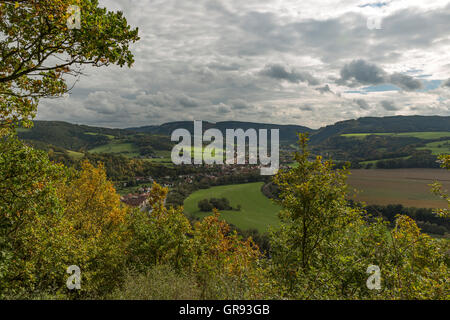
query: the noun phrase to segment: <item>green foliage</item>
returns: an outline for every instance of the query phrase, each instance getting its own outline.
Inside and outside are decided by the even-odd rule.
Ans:
[[[281,222],[281,229],[272,231],[271,250],[274,274],[281,279],[281,285],[289,290],[289,296],[297,298],[305,298],[314,293],[318,284],[324,282],[334,264],[333,260],[340,254],[341,242],[348,226],[358,221],[360,213],[346,205],[346,193],[347,187],[345,183],[346,170],[333,170],[333,164],[329,161],[323,161],[320,156],[310,163],[306,136],[300,135],[299,143],[302,153],[295,153],[295,159],[299,165],[295,168],[288,171],[281,171],[275,176],[274,181],[280,189],[279,198],[275,200],[283,208],[279,215]],[[303,290],[307,284],[308,290]]]
[[[203,199],[198,202],[198,208],[203,212],[210,212],[212,211],[214,207],[213,206],[208,199]]]
[[[174,209],[174,208],[167,209],[164,204],[168,189],[160,186],[155,183],[150,193],[149,206],[152,210],[151,213],[143,211],[136,211],[133,215],[131,224],[132,240],[129,248],[130,252],[130,263],[139,270],[142,270],[149,266],[160,264],[171,264],[177,271],[192,264],[191,246],[191,242],[188,236],[192,231],[190,223],[184,215],[181,208]]]
[[[199,201],[198,204],[199,209],[203,212],[210,212],[214,210],[212,209],[223,210],[233,210],[228,199],[224,197],[219,199],[217,198],[204,199]]]
[[[280,189],[276,200],[283,209],[280,213],[281,226],[271,232],[270,258],[264,257],[250,236],[258,237],[257,233],[248,232],[243,238],[215,213],[191,225],[181,208],[166,208],[165,203],[168,190],[155,183],[148,199],[149,212],[123,207],[101,164],[96,167],[85,161],[79,170],[70,170],[50,162],[47,155],[24,145],[13,136],[6,136],[1,140],[0,167],[0,206],[1,210],[0,239],[0,298],[39,299],[95,298],[131,299],[449,299],[449,259],[446,253],[450,248],[448,241],[433,239],[421,233],[414,221],[406,216],[397,216],[394,230],[388,231],[387,222],[367,216],[359,207],[351,207],[346,200],[346,170],[334,170],[333,164],[320,158],[309,161],[305,136],[300,138],[302,153],[296,154],[297,168],[280,172],[274,179]],[[82,271],[82,290],[69,292],[65,285],[67,265],[79,265]],[[381,268],[382,288],[378,292],[366,287],[368,265],[377,265]]]
[[[116,289],[108,298],[122,300],[199,300],[201,293],[196,281],[195,275],[186,275],[175,271],[171,265],[156,265],[143,272],[129,271],[126,273],[124,283],[122,287]]]
[[[83,274],[83,282],[82,291],[75,293],[77,297],[102,295],[110,290],[121,281],[120,275],[125,263],[127,242],[128,244],[126,226],[128,209],[121,206],[119,198],[112,185],[107,179],[103,167],[96,168],[84,162],[82,172],[69,172],[61,166],[50,163],[46,154],[32,149],[11,138],[1,144],[2,150],[1,169],[2,173],[1,190],[5,197],[0,199],[1,217],[1,233],[2,255],[7,258],[1,261],[0,296],[22,298],[31,298],[38,293],[46,293],[62,297],[74,295],[65,288],[66,268],[71,265],[79,265]]]
[[[272,260],[268,265],[274,280],[275,292],[282,297],[298,299],[448,299],[449,285],[447,281],[449,275],[447,251],[449,243],[433,239],[422,234],[413,220],[405,216],[399,216],[391,236],[387,231],[387,225],[380,219],[370,219],[361,209],[350,207],[345,200],[346,192],[346,170],[334,170],[331,162],[323,160],[319,157],[312,161],[307,160],[309,155],[306,147],[307,136],[300,136],[300,145],[302,152],[295,155],[298,166],[288,171],[280,171],[274,180],[280,189],[278,202],[284,209],[280,212],[281,228],[271,232],[271,250]],[[367,289],[365,282],[368,276],[365,272],[369,265],[380,266],[383,279],[381,291],[372,291]]]
[[[416,224],[411,218],[404,216],[399,216],[394,229],[391,233],[390,242],[386,244],[379,257],[379,262],[383,277],[384,288],[382,292],[383,299],[441,299],[448,300],[450,297],[450,284],[448,281],[450,275],[448,251],[450,247],[447,241],[433,239],[427,235],[422,234]]]
[[[199,285],[202,291],[201,296],[202,299],[248,299],[257,297],[254,288],[258,287],[263,279],[258,263],[261,256],[259,249],[250,238],[242,242],[236,232],[230,232],[230,228],[227,223],[219,219],[217,210],[213,216],[209,216],[200,221],[195,224],[193,232],[193,246],[195,261],[193,269],[198,278]]]
[[[450,196],[445,192],[447,191],[442,190],[442,186],[440,183],[436,182],[432,185],[432,192],[447,201],[448,207],[449,208],[444,208],[436,210],[436,212],[439,216],[443,217],[448,218],[450,217]],[[441,163],[441,167],[450,170],[450,155],[441,155],[439,158],[439,162]]]
[[[112,64],[132,66],[133,56],[129,48],[130,44],[138,40],[138,30],[130,27],[121,12],[114,13],[98,6],[98,0],[86,0],[66,1],[61,0],[31,1],[20,1],[8,0],[0,2],[0,31],[3,36],[0,42],[0,128],[3,132],[21,121],[27,126],[31,125],[29,119],[35,115],[37,105],[40,98],[60,96],[68,91],[67,76],[77,76],[81,74],[79,67],[83,65],[90,65],[98,67]],[[80,29],[69,29],[67,24],[70,14],[66,11],[71,4],[77,4],[82,11]]]
[[[450,170],[450,155],[443,155],[439,157],[440,162],[442,167],[447,169]]]
[[[26,248],[30,229],[44,216],[51,214],[58,217],[64,212],[56,191],[57,185],[64,182],[64,170],[61,166],[50,163],[46,154],[26,146],[15,137],[10,135],[0,138],[0,257],[0,297],[7,292],[17,295],[23,284],[30,286],[35,281],[33,273],[28,268],[33,249]]]

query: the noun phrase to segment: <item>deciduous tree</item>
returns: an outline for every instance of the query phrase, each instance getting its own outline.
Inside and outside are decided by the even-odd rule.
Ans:
[[[31,125],[30,119],[34,117],[40,97],[59,97],[70,90],[69,77],[74,76],[72,84],[81,73],[81,66],[86,65],[98,67],[114,64],[132,66],[133,56],[130,50],[130,44],[138,40],[138,30],[130,27],[121,12],[111,12],[99,7],[98,0],[6,0],[0,2],[0,128],[3,132],[22,121],[24,125]],[[73,12],[68,10],[70,5],[77,5],[81,12],[81,28],[70,28],[68,22]]]

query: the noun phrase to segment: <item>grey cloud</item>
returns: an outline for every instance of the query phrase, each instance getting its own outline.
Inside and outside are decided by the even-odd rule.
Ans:
[[[223,104],[220,104],[217,108],[218,113],[223,114],[227,114],[231,112],[231,108],[227,105],[222,103]]]
[[[374,64],[371,64],[361,59],[359,59],[345,65],[341,70],[340,74],[342,83],[353,82],[366,85],[376,85],[385,82],[386,72],[382,69]]]
[[[345,85],[352,87],[360,85],[379,85],[385,83],[393,84],[407,91],[414,91],[423,88],[422,82],[408,75],[396,73],[390,75],[380,67],[374,64],[369,63],[362,59],[358,59],[347,64],[340,70],[341,78],[336,81],[338,84]]]
[[[421,89],[423,88],[423,85],[421,81],[413,78],[413,77],[406,75],[398,73],[395,73],[390,76],[389,82],[400,87],[401,88],[405,90],[410,91]]]
[[[239,64],[235,63],[228,64],[222,63],[211,63],[207,65],[208,68],[221,71],[236,71],[240,69],[241,67]]]
[[[324,87],[316,88],[315,90],[319,91],[321,94],[328,93],[334,93],[330,88],[328,84],[327,83]]]
[[[364,110],[368,110],[370,108],[367,102],[363,99],[355,99],[354,101],[359,107],[360,108]]]
[[[238,100],[234,100],[230,101],[231,104],[233,109],[236,110],[250,110],[254,108],[254,106],[241,99],[236,99]]]
[[[443,87],[450,87],[450,79],[449,79],[443,83],[442,86]]]
[[[285,67],[279,64],[271,64],[273,65],[268,65],[261,71],[261,75],[280,80],[285,80],[292,83],[306,82],[310,85],[318,85],[319,81],[315,78],[308,72],[298,72],[294,70],[288,71],[285,68]]]
[[[385,100],[381,101],[381,105],[385,110],[390,111],[396,111],[400,109],[395,105],[396,104],[392,101]]]
[[[350,117],[373,115],[379,117],[393,112],[380,106],[380,98],[393,104],[387,108],[406,106],[405,100],[429,106],[437,98],[426,91],[411,95],[406,92],[419,89],[418,73],[408,70],[409,78],[401,74],[387,74],[383,67],[389,65],[393,70],[422,69],[421,73],[431,74],[430,79],[434,79],[433,69],[449,78],[450,67],[445,49],[449,44],[450,5],[428,10],[417,8],[412,3],[409,9],[398,10],[385,16],[382,23],[382,30],[368,30],[366,16],[355,12],[352,8],[341,14],[341,5],[336,12],[329,11],[324,15],[305,15],[303,10],[298,17],[286,13],[299,7],[289,0],[282,3],[286,10],[280,9],[279,1],[241,0],[166,0],[162,1],[100,0],[103,6],[121,9],[130,23],[140,28],[141,40],[132,47],[136,62],[132,69],[111,67],[96,69],[87,67],[84,71],[90,77],[82,77],[64,107],[55,102],[42,100],[38,114],[41,118],[93,124],[104,124],[125,127],[199,118],[215,121],[220,119],[271,122],[289,122],[292,111],[300,113],[299,105],[314,110],[298,124],[322,125]],[[328,94],[327,86],[316,80],[338,77],[342,68],[346,79],[339,84],[351,86],[374,85],[384,82],[395,84],[405,92],[365,93],[366,104],[353,101],[364,95],[356,93]],[[306,83],[314,87],[299,90],[274,85],[274,81],[285,81],[289,83]],[[422,109],[416,113],[432,112],[442,115],[450,115],[448,105],[440,102],[440,109]],[[305,1],[300,4],[308,12],[312,6],[322,11],[322,2]],[[111,97],[89,94],[97,92],[112,92]],[[442,84],[440,92],[445,95],[449,86]],[[363,62],[350,64],[359,57],[363,57]],[[275,69],[266,64],[277,61]],[[261,76],[262,69],[270,75]],[[366,105],[379,107],[365,109]],[[433,66],[425,65],[433,60]]]
[[[193,108],[199,106],[199,101],[190,97],[186,96],[187,95],[182,95],[182,96],[178,98],[178,101],[181,106],[188,108]]]
[[[313,111],[314,109],[309,105],[303,105],[299,107],[300,110],[305,111]]]

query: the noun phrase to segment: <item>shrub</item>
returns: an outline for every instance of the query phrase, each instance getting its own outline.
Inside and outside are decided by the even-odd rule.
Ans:
[[[194,278],[190,275],[176,273],[170,265],[156,265],[146,271],[147,272],[139,273],[131,270],[127,272],[124,280],[124,284],[121,289],[116,289],[108,298],[112,299],[127,300],[198,300],[200,297],[200,290],[197,285]]]

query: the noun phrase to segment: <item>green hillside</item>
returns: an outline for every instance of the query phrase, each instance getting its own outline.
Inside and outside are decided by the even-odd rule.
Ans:
[[[422,139],[426,140],[430,140],[444,138],[450,138],[450,132],[446,131],[442,131],[444,132],[414,132],[392,133],[362,133],[342,134],[341,136],[352,138],[365,138],[366,136],[373,135],[383,136],[404,137],[410,137]]]
[[[450,117],[434,116],[392,116],[390,117],[368,117],[338,122],[320,129],[311,137],[311,142],[317,144],[322,142],[331,137],[343,134],[361,133],[365,134],[370,133],[390,133],[395,132],[399,133],[408,132],[447,132],[450,127]]]
[[[228,199],[234,209],[237,205],[241,205],[241,211],[224,211],[220,212],[222,217],[228,222],[243,230],[252,229],[256,229],[262,233],[268,230],[268,225],[276,226],[278,222],[277,212],[281,209],[269,199],[262,194],[261,189],[263,182],[252,183],[233,185],[219,186],[200,190],[192,194],[185,200],[184,205],[185,213],[198,217],[204,217],[211,213],[200,212],[197,205],[200,200],[207,198],[220,198],[224,197]]]
[[[439,141],[428,143],[424,146],[426,147],[417,148],[420,150],[431,150],[433,155],[446,154],[450,154],[450,139],[446,141]]]
[[[128,157],[135,157],[139,155],[138,151],[139,151],[137,147],[131,143],[125,143],[118,141],[113,141],[106,144],[105,144],[95,148],[89,150],[90,153],[109,153],[122,154]]]
[[[297,133],[314,132],[315,130],[299,125],[284,125],[248,122],[232,121],[226,121],[214,123],[203,121],[202,124],[203,131],[214,128],[220,130],[225,136],[226,132],[226,129],[244,129],[242,130],[254,129],[258,131],[260,129],[279,129],[279,133],[280,141],[288,144],[297,141]],[[172,122],[163,124],[159,126],[147,126],[136,128],[132,128],[126,129],[131,131],[166,135],[170,135],[174,130],[182,128],[188,130],[192,134],[194,130],[194,123],[191,121],[180,121],[176,122]]]

